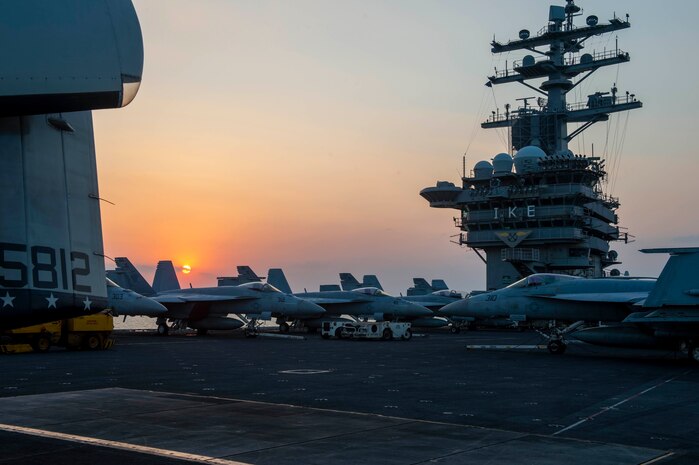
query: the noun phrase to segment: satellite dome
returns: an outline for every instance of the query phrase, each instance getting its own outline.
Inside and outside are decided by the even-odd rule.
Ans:
[[[498,153],[493,159],[492,165],[496,175],[498,174],[511,173],[513,165],[513,160],[511,156],[507,153]]]
[[[556,156],[563,158],[573,158],[575,157],[574,153],[570,150],[568,149],[564,149],[566,150],[562,150],[555,153],[555,157]]]
[[[489,162],[484,160],[476,163],[474,167],[474,174],[476,179],[487,179],[492,177],[493,171],[493,165]]]
[[[514,156],[514,163],[515,169],[518,174],[526,174],[538,170],[538,164],[540,160],[546,157],[545,152],[540,147],[534,146],[527,146],[520,149]]]

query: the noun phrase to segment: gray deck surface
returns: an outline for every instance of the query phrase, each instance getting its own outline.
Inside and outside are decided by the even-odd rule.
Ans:
[[[376,463],[399,464],[432,463],[542,464],[549,463],[643,463],[660,456],[662,464],[699,463],[699,369],[675,353],[612,350],[574,344],[562,357],[542,351],[466,350],[466,344],[531,344],[539,341],[535,334],[503,332],[435,333],[406,342],[339,341],[310,336],[305,341],[218,335],[203,338],[181,335],[159,338],[147,333],[122,333],[114,349],[100,352],[72,352],[56,349],[47,354],[28,354],[0,357],[0,423],[11,426],[0,427],[0,464],[50,463],[184,463],[176,458],[161,456],[171,451],[197,455],[200,461],[210,457],[251,464],[322,463]],[[128,445],[145,446],[153,450],[129,449]],[[46,431],[75,436],[50,437]],[[11,431],[12,425],[36,430]],[[101,441],[85,444],[83,438]]]

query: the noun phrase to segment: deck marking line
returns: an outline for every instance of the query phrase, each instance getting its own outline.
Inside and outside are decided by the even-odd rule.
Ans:
[[[661,386],[671,382],[693,371],[692,369],[660,382],[642,391],[624,399],[611,406],[601,408],[601,410],[570,425],[553,433],[552,432],[552,437],[574,428],[596,417],[616,408],[617,407],[625,403],[641,396]]]
[[[63,433],[33,428],[4,424],[0,423],[0,430],[4,431],[60,440],[121,450],[190,461],[204,464],[223,465],[251,465],[247,463],[189,453],[138,445],[122,442]]]
[[[668,452],[660,456],[654,458],[648,461],[642,462],[638,465],[649,465],[658,463],[666,459],[675,455],[675,452],[671,451]]]

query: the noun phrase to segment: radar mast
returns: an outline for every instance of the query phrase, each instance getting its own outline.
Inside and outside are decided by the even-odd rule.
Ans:
[[[605,178],[604,161],[597,157],[571,153],[568,143],[595,123],[608,120],[610,114],[639,108],[643,105],[634,94],[619,95],[615,83],[608,92],[596,92],[587,96],[586,102],[568,103],[567,95],[600,68],[629,62],[630,54],[619,49],[583,52],[588,39],[631,27],[628,14],[624,19],[615,16],[603,24],[596,15],[588,15],[583,26],[574,23],[583,14],[573,0],[567,0],[565,6],[550,6],[548,23],[533,35],[528,29],[519,30],[519,38],[505,43],[493,40],[491,51],[495,54],[516,51],[528,52],[522,59],[488,77],[486,87],[517,82],[541,96],[516,99],[522,104],[514,111],[508,104],[504,113],[496,111],[480,126],[485,129],[508,128],[508,153],[497,154],[491,161],[479,161],[470,176],[464,175],[461,188],[443,180],[419,193],[435,208],[453,208],[462,211],[454,223],[462,230],[457,243],[471,247],[487,264],[487,289],[497,289],[535,272],[550,272],[595,277],[605,276],[605,267],[618,263],[616,252],[609,249],[609,242],[628,239],[628,235],[619,231],[617,211],[619,200],[602,194],[601,183]],[[579,127],[569,133],[569,123],[578,123]]]

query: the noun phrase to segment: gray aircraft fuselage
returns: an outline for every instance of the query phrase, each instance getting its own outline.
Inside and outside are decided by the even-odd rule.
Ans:
[[[654,287],[655,279],[617,279],[613,278],[587,279],[561,275],[541,274],[528,277],[502,289],[470,297],[443,307],[438,314],[445,316],[471,317],[477,319],[510,318],[515,315],[531,320],[588,321],[621,321],[631,312],[634,303],[644,299]]]
[[[463,295],[457,291],[441,290],[427,294],[403,296],[403,300],[421,305],[434,311],[436,311],[449,304],[463,299]]]
[[[361,288],[350,291],[337,291],[298,293],[293,295],[299,298],[315,302],[326,310],[326,315],[330,316],[349,315],[359,317],[377,317],[388,320],[430,317],[434,315],[432,311],[420,305],[398,298],[391,296],[376,288]]]
[[[322,307],[294,296],[282,293],[271,286],[260,283],[250,283],[239,286],[224,286],[201,288],[188,288],[161,292],[154,298],[168,308],[167,318],[194,320],[208,316],[224,316],[230,314],[242,314],[252,317],[276,317],[285,316],[293,318],[316,318],[326,313]],[[223,299],[231,296],[231,300],[214,301],[196,298],[200,295],[219,297]],[[184,301],[180,303],[166,301],[168,297],[181,297]]]

